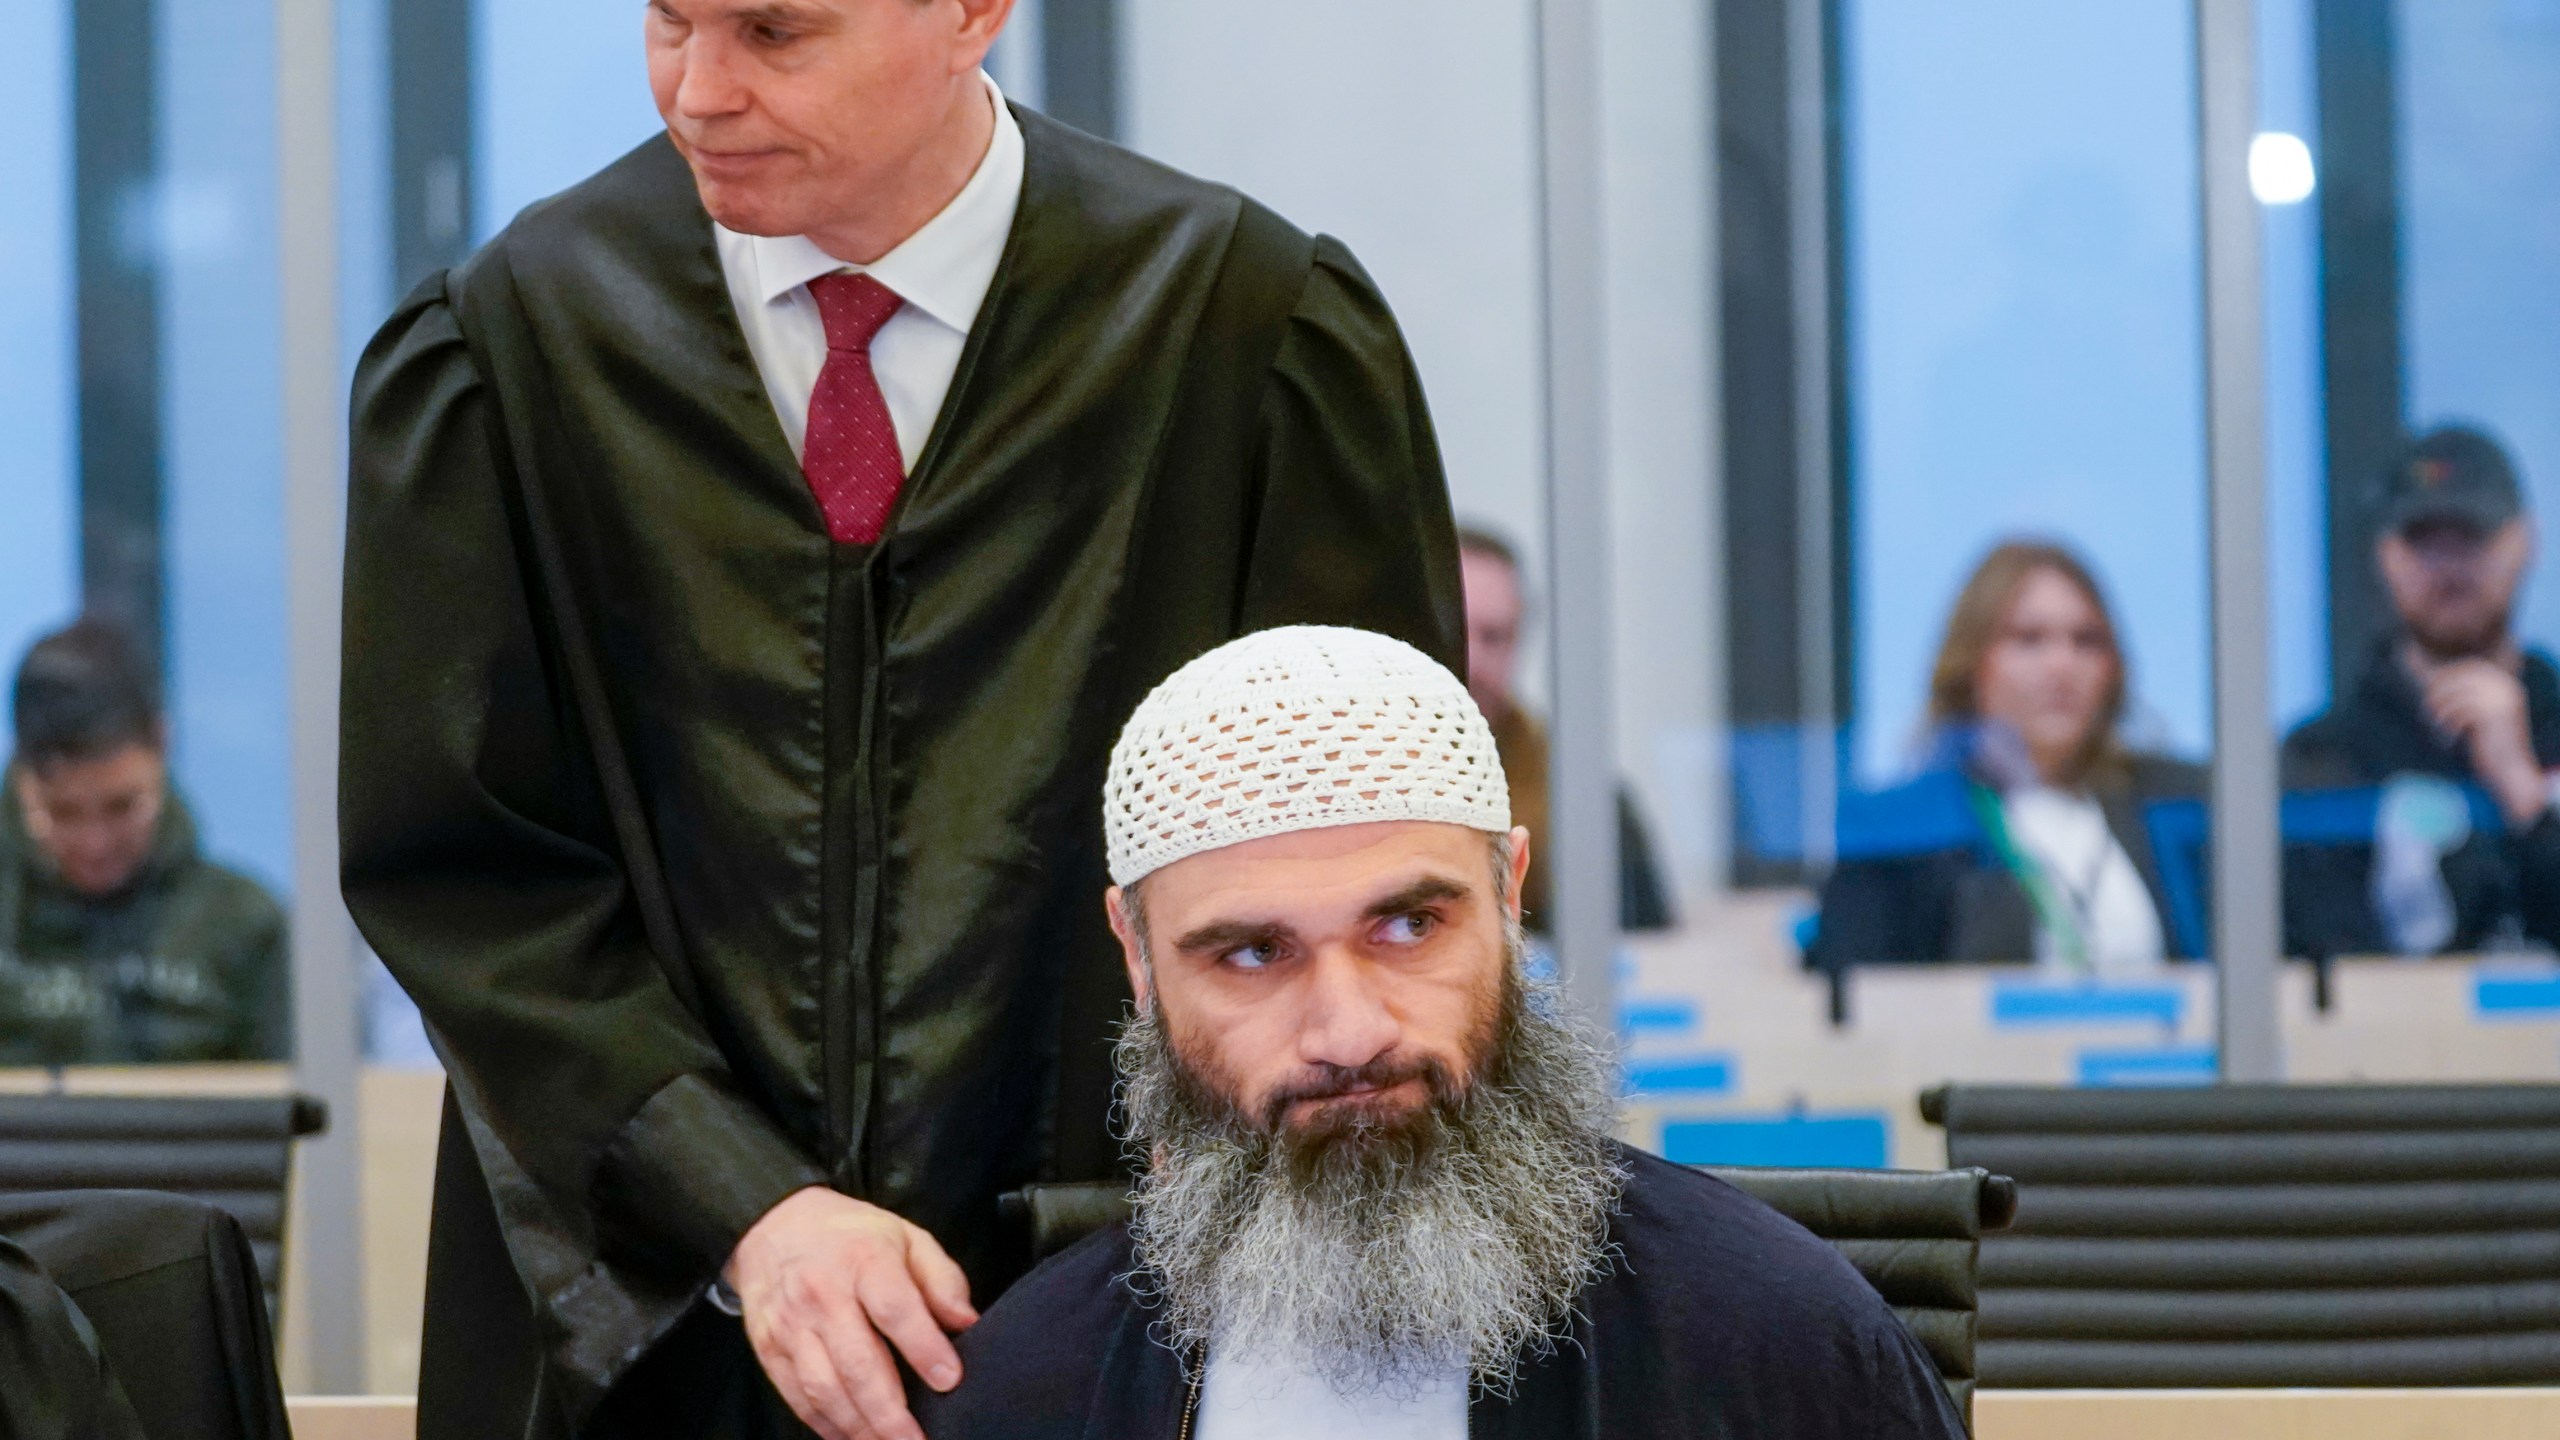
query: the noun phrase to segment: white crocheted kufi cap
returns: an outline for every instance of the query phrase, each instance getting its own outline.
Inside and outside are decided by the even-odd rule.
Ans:
[[[1234,640],[1184,665],[1142,701],[1113,748],[1104,801],[1111,878],[1124,887],[1186,856],[1286,832],[1381,821],[1440,821],[1498,834],[1512,828],[1507,785],[1489,727],[1463,684],[1443,666],[1402,641],[1354,628],[1299,626],[1264,631]]]

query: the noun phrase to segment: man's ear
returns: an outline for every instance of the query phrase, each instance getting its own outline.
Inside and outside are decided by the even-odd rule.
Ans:
[[[956,0],[961,12],[959,36],[963,43],[957,58],[966,62],[966,68],[974,68],[982,62],[987,51],[1005,28],[1015,8],[1015,0]]]
[[[1138,1009],[1143,1013],[1152,1007],[1151,978],[1144,960],[1142,946],[1129,913],[1124,887],[1114,886],[1108,889],[1105,896],[1107,916],[1114,935],[1123,949],[1124,963]]]
[[[1511,852],[1507,907],[1510,919],[1516,922],[1522,919],[1524,888],[1532,857],[1532,839],[1526,827],[1514,827],[1509,837]]]

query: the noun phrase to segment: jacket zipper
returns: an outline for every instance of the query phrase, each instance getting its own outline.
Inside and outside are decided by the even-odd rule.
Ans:
[[[1191,1440],[1193,1433],[1197,1411],[1200,1403],[1205,1369],[1205,1362],[1194,1368],[1189,1380],[1185,1404],[1176,1440]]]

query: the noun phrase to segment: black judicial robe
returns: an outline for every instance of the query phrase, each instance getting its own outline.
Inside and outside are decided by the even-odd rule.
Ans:
[[[824,1182],[923,1224],[969,1269],[981,1304],[1023,1267],[996,1230],[996,1196],[1033,1179],[1107,1172],[1108,1031],[1126,992],[1103,916],[1100,798],[1109,743],[1141,695],[1182,662],[1236,635],[1288,622],[1353,624],[1403,637],[1455,667],[1463,661],[1456,555],[1441,466],[1412,364],[1383,299],[1338,242],[1309,238],[1244,198],[1019,111],[1027,148],[1021,209],[939,421],[878,546],[833,546],[751,362],[687,168],[663,136],[519,219],[470,262],[415,291],[372,342],[356,377],[347,567],[341,807],[344,893],[363,933],[422,1008],[451,1078],[430,1268],[421,1416],[428,1436],[533,1433],[793,1434],[736,1325],[700,1300],[739,1235],[785,1194]]]
[[[1876,1293],[1834,1249],[1757,1200],[1712,1177],[1621,1147],[1631,1175],[1609,1237],[1618,1250],[1609,1273],[1584,1291],[1568,1337],[1546,1358],[1525,1364],[1509,1396],[1477,1395],[1468,1412],[1471,1440],[1963,1440],[1965,1427],[1926,1353]],[[1062,1251],[1013,1288],[960,1342],[966,1378],[950,1396],[917,1395],[919,1418],[932,1440],[1181,1440],[1197,1369],[1148,1334],[1153,1316],[1127,1283],[1135,1264],[1125,1223]]]

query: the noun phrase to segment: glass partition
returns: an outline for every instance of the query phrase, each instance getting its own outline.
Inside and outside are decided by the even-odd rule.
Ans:
[[[2295,1077],[2550,1079],[2560,1074],[2560,824],[2551,817],[2560,762],[2560,690],[2548,655],[2560,632],[2560,577],[2539,519],[2560,496],[2560,354],[2550,341],[2560,317],[2560,148],[2553,125],[2560,86],[2560,6],[2492,0],[2364,0],[2295,8],[2297,50],[2270,49],[2271,93],[2282,93],[2287,60],[2316,72],[2316,197],[2270,234],[2271,269],[2314,216],[2319,267],[2300,287],[2317,298],[2319,329],[2275,337],[2279,365],[2319,366],[2328,468],[2317,508],[2291,516],[2293,544],[2325,542],[2328,582],[2309,621],[2326,630],[2329,684],[2315,715],[2285,714],[2287,947],[2313,963],[2291,983],[2287,1042]]]
[[[1420,372],[1463,523],[1479,697],[1502,724],[1523,818],[1543,828],[1551,745],[1600,745],[1614,769],[1623,945],[1610,972],[1632,1139],[1690,1161],[1932,1166],[1943,1154],[1917,1096],[1942,1081],[2193,1085],[2213,1080],[2210,548],[2196,40],[2191,0],[1780,0],[1609,12],[1598,63],[1606,495],[1552,493],[1536,7],[1356,0],[1047,0],[991,62],[1013,93],[1344,239],[1393,305]],[[2263,230],[2272,687],[2283,791],[2285,1072],[2296,1079],[2560,1078],[2560,683],[2547,656],[2560,642],[2560,243],[2560,0],[2257,0],[2260,128],[2250,167]],[[0,1083],[29,1089],[97,1061],[280,1061],[290,809],[274,12],[207,0],[23,0],[21,141],[0,158],[0,446],[0,661],[89,613],[114,626],[166,721],[163,822],[128,829],[124,870],[66,858],[79,804],[11,781],[0,858],[50,909],[1,911]],[[351,353],[405,289],[654,132],[635,5],[623,0],[427,5],[341,0],[345,334]],[[375,1383],[408,1383],[439,1082],[416,1012],[381,973],[367,996],[369,1202],[396,1263],[373,1277]],[[220,887],[222,970],[185,937],[93,941],[84,925],[179,868]],[[1558,507],[1608,507],[1607,634],[1558,635],[1550,565]],[[1605,643],[1613,671],[1607,736],[1553,736],[1555,649]]]
[[[0,1068],[256,1063],[289,1058],[291,991],[284,901],[293,863],[286,725],[276,133],[240,118],[275,112],[273,15],[200,0],[79,6],[34,0],[20,49],[27,127],[4,165],[13,202],[0,221],[0,254],[14,280],[0,306],[0,430],[9,523],[0,529],[0,657],[24,714],[7,717],[11,761],[0,842]]]
[[[1726,596],[1734,878],[1684,936],[1636,944],[1638,992],[1626,1007],[1633,1135],[1678,1159],[1739,1163],[1936,1165],[1944,1148],[1918,1111],[1922,1090],[1949,1081],[2097,1084],[2203,1083],[2216,1073],[2206,878],[2211,705],[2196,60],[2192,7],[2177,0],[2105,6],[1842,3],[1725,7],[1718,31],[1723,190]],[[1824,108],[1768,91],[1771,74],[1821,86]]]
[[[78,607],[79,541],[74,382],[76,359],[70,6],[67,0],[31,0],[21,13],[21,139],[0,158],[0,186],[17,201],[0,212],[0,264],[16,281],[0,292],[0,436],[10,457],[0,488],[13,518],[0,532],[0,652],[12,657]],[[0,737],[9,734],[10,716],[0,713]]]

